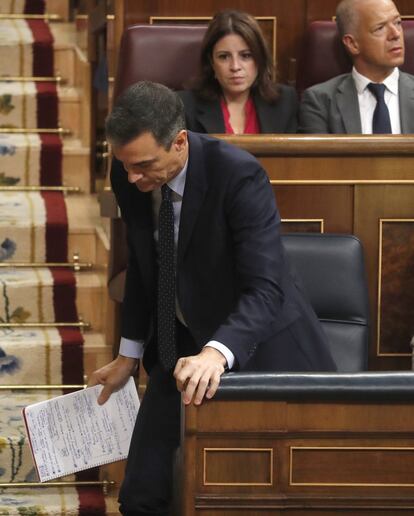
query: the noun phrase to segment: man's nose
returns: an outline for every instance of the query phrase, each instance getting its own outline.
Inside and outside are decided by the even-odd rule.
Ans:
[[[139,179],[141,178],[142,174],[139,172],[135,170],[126,168],[128,179],[129,182],[133,184],[134,183]]]
[[[401,25],[399,25],[391,24],[389,31],[389,35],[390,39],[399,39],[402,35],[402,29]]]

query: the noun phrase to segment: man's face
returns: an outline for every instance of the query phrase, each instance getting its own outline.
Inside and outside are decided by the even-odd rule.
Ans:
[[[177,135],[168,151],[162,146],[157,143],[152,133],[147,132],[142,134],[123,146],[114,146],[113,151],[116,158],[121,161],[128,175],[128,181],[136,186],[141,192],[150,192],[168,182],[180,172],[184,165],[188,155],[187,132],[183,129]]]
[[[361,0],[355,4],[358,16],[354,34],[344,35],[344,42],[353,58],[355,67],[359,72],[373,81],[380,82],[390,74],[394,68],[402,65],[404,61],[404,41],[400,15],[392,0]]]

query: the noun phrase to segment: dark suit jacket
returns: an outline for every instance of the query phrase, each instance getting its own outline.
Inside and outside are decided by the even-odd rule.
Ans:
[[[357,91],[351,74],[343,74],[323,83],[313,86],[304,92],[300,108],[300,133],[306,133],[360,134],[362,130]],[[401,129],[402,134],[414,133],[414,76],[405,73],[400,71],[399,82],[399,94]]]
[[[210,339],[222,342],[234,353],[239,369],[249,368],[252,358],[262,355],[258,363],[270,370],[329,370],[335,368],[318,321],[292,281],[285,259],[279,233],[280,219],[273,192],[266,174],[256,159],[245,151],[208,136],[189,132],[189,160],[182,206],[177,254],[177,295],[182,312],[191,334],[200,350]],[[120,163],[115,160],[111,174],[112,186],[126,224],[130,254],[123,307],[122,337],[146,340],[144,363],[147,370],[151,369],[155,355],[153,316],[155,305],[156,257],[153,233],[152,198],[151,193],[143,193],[127,182],[127,176]],[[300,326],[304,323],[313,329],[297,349],[287,348],[284,336],[295,324]]]
[[[270,104],[265,101],[257,94],[253,94],[253,98],[260,127],[261,133],[296,133],[297,129],[297,118],[298,104],[296,92],[293,88],[283,85],[279,85],[280,91],[280,96],[275,104]],[[189,130],[201,133],[215,133],[220,134],[225,133],[224,121],[219,100],[210,101],[204,100],[195,95],[192,91],[187,90],[178,92],[185,106],[186,118],[186,125]]]

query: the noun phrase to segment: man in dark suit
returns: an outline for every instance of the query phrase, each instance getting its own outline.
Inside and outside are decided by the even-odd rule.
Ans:
[[[392,0],[342,0],[338,5],[336,17],[339,34],[345,47],[353,62],[353,69],[351,73],[338,76],[308,89],[304,92],[300,108],[300,132],[309,133],[358,133],[362,134],[383,133],[414,133],[414,77],[399,70],[404,61],[404,40],[400,14]]]
[[[158,84],[143,82],[132,86],[119,97],[107,122],[107,134],[116,157],[111,174],[112,184],[127,230],[129,255],[123,313],[120,353],[116,359],[93,374],[90,383],[104,385],[99,401],[103,402],[133,374],[142,353],[149,379],[134,431],[123,485],[120,492],[121,512],[125,515],[168,515],[172,485],[172,455],[179,442],[180,391],[184,403],[200,404],[204,398],[213,398],[225,369],[288,371],[335,370],[324,335],[314,313],[292,281],[285,260],[279,233],[280,219],[269,180],[258,162],[249,154],[220,140],[185,130],[183,105],[176,93]],[[172,203],[175,246],[169,247],[175,261],[171,276],[166,277],[165,265],[167,242],[165,210]],[[165,333],[166,317],[173,284],[173,327]]]

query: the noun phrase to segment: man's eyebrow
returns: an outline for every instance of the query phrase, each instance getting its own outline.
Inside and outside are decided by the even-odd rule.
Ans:
[[[147,166],[155,162],[156,162],[156,158],[151,158],[153,159],[144,160],[135,162],[130,165],[134,166]]]

